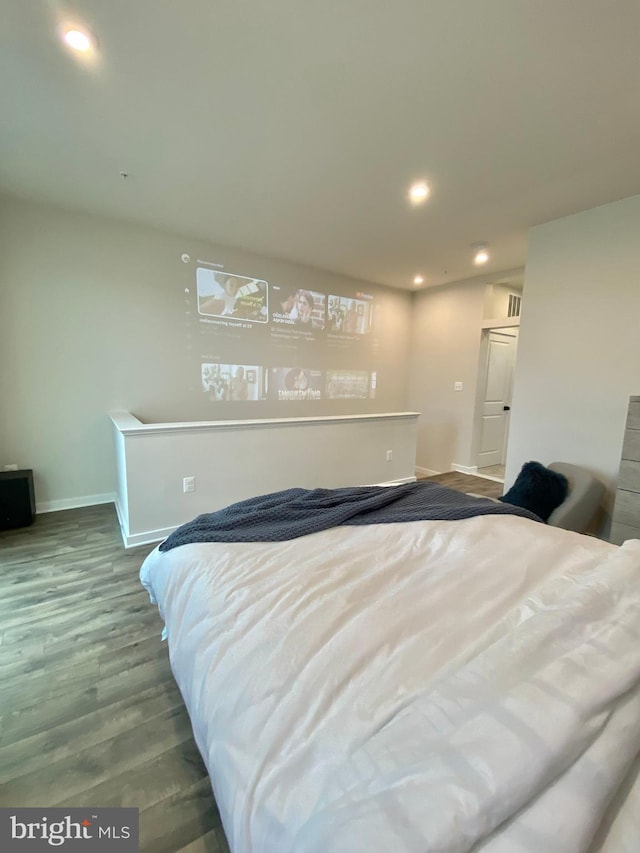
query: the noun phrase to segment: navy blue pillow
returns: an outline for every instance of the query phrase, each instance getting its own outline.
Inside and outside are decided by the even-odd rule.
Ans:
[[[546,522],[551,514],[566,498],[568,491],[568,480],[563,474],[553,471],[536,461],[531,461],[524,464],[513,485],[500,500],[506,503],[524,508],[534,513],[541,519]]]

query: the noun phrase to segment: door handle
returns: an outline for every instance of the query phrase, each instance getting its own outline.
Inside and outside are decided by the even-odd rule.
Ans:
[[[512,408],[508,405],[504,405],[503,407],[503,411],[510,411],[510,408]]]

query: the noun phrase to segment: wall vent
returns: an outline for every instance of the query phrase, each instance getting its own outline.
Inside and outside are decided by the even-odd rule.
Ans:
[[[521,308],[521,296],[516,294],[509,294],[508,307],[508,317],[519,317]]]

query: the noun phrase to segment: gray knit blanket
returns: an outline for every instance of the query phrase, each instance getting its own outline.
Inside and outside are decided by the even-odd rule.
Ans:
[[[461,520],[481,515],[500,514],[516,515],[542,523],[536,515],[522,508],[484,498],[473,497],[435,483],[418,482],[391,487],[353,487],[333,489],[312,489],[294,488],[248,499],[211,513],[201,515],[178,528],[158,547],[163,552],[185,544],[209,542],[260,542],[285,541],[341,525],[360,525],[427,520]]]

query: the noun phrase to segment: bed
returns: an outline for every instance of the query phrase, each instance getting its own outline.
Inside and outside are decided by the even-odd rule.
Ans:
[[[465,496],[463,518],[386,518],[318,526],[316,511],[313,532],[273,541],[251,541],[252,525],[239,522],[236,542],[232,522],[225,515],[223,541],[194,541],[156,548],[145,561],[139,575],[165,622],[172,668],[191,718],[195,738],[207,766],[229,844],[233,853],[426,853],[430,851],[638,853],[640,838],[640,540],[618,546],[544,524],[527,514],[486,508],[494,502]],[[253,519],[266,517],[259,504]]]

